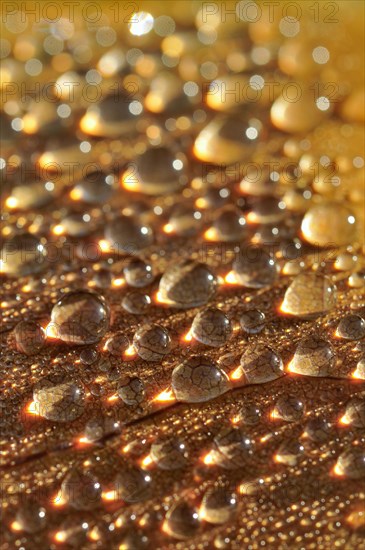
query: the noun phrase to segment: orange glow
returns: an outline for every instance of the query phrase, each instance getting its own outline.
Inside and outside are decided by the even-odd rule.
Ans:
[[[141,461],[141,467],[144,469],[149,468],[154,462],[150,454],[148,455],[146,455]]]
[[[237,279],[236,275],[234,271],[231,271],[225,276],[224,281],[225,283],[229,285],[238,285],[240,284]]]
[[[59,493],[58,492],[52,500],[51,498],[52,504],[53,506],[57,508],[63,507],[67,502],[63,496]]]
[[[189,329],[189,331],[183,336],[182,340],[186,342],[191,342],[193,338],[193,335],[191,329]]]
[[[168,223],[163,226],[163,231],[168,234],[172,233],[173,231],[174,233],[174,229],[172,224],[170,223]]]
[[[210,465],[214,464],[214,459],[215,453],[214,451],[210,451],[205,455],[203,456],[202,461],[205,465]]]
[[[135,192],[139,192],[141,189],[140,190],[140,185],[137,174],[136,175],[135,170],[132,166],[131,168],[127,168],[127,170],[122,174],[120,182],[121,186],[125,189],[129,191]]]
[[[114,279],[114,280],[112,284],[115,287],[119,287],[124,286],[125,282],[126,281],[122,278],[118,278]]]
[[[153,400],[153,402],[163,402],[161,403],[168,402],[172,402],[176,400],[176,399],[172,391],[173,390],[168,390],[166,389],[156,396]]]
[[[62,543],[66,542],[67,536],[65,531],[59,531],[55,534],[54,538],[55,542]]]
[[[113,402],[117,400],[118,400],[118,395],[116,394],[111,395],[113,396],[108,397],[107,401],[109,402]]]
[[[162,292],[158,290],[154,297],[155,304],[156,303],[165,305],[174,304],[174,302],[169,300],[163,296]]]
[[[52,322],[50,322],[45,328],[45,332],[47,340],[48,339],[57,339],[59,338],[58,334],[58,330],[56,325]]]
[[[249,212],[246,217],[248,223],[255,224],[259,223],[258,215],[253,212]]]
[[[202,209],[204,209],[208,207],[207,200],[202,197],[200,197],[196,199],[195,204],[196,207]]]
[[[92,132],[96,129],[98,122],[98,116],[94,113],[89,112],[84,115],[80,122],[80,128],[83,132],[88,133],[94,133]]]
[[[240,421],[240,416],[238,415],[235,416],[230,419],[230,422],[235,425],[239,423]]]
[[[164,103],[163,100],[160,95],[156,93],[152,92],[148,93],[145,99],[145,107],[150,111],[154,113],[161,113],[164,107]]]
[[[273,419],[281,419],[281,416],[280,415],[276,409],[273,409],[270,414],[270,418]]]
[[[35,401],[32,401],[26,406],[26,410],[25,408],[27,414],[38,416],[42,416],[40,414],[39,408],[40,410],[39,403]]]
[[[86,436],[82,436],[76,440],[76,443],[77,447],[81,448],[89,446],[93,444],[92,442],[88,440]]]
[[[333,467],[332,472],[333,474],[339,477],[341,477],[345,474],[344,473],[342,469],[339,465],[340,464],[337,464]]]
[[[272,436],[272,434],[268,433],[270,434],[267,434],[263,436],[260,438],[260,442],[264,443],[269,440]]]
[[[62,235],[64,232],[65,231],[63,226],[61,225],[63,224],[59,224],[55,226],[54,226],[52,230],[53,234],[57,236]]]
[[[237,380],[241,379],[243,376],[242,370],[241,367],[237,367],[230,375],[229,378],[234,381]]]
[[[98,244],[100,248],[103,253],[107,253],[111,251],[112,250],[110,246],[108,241],[106,240],[102,239],[100,240],[99,240]]]
[[[89,539],[96,542],[99,541],[100,537],[95,527],[94,527],[90,533],[88,535]]]
[[[117,499],[117,494],[115,490],[111,490],[103,492],[102,493],[102,499],[107,502],[116,501]]]
[[[273,458],[273,460],[277,463],[282,463],[284,462],[280,456],[279,454],[275,454]]]
[[[39,127],[35,116],[29,113],[27,113],[23,118],[23,131],[27,134],[33,134],[37,132]]]
[[[126,357],[130,357],[128,358],[134,357],[138,354],[137,353],[132,343],[125,351],[123,355]]]
[[[291,373],[295,373],[296,371],[294,365],[294,360],[292,359],[287,366],[287,369],[286,367],[287,372]]]
[[[219,240],[216,229],[213,227],[211,227],[204,232],[204,238],[209,241],[215,241]]]
[[[81,191],[77,189],[72,189],[69,195],[71,199],[76,201],[81,199],[82,197]]]
[[[348,415],[345,412],[345,415],[344,415],[340,418],[339,423],[341,425],[348,425],[352,422],[351,421]]]
[[[22,531],[22,527],[20,523],[16,520],[11,523],[11,528],[12,530],[17,532]]]
[[[10,208],[8,209],[13,209],[17,207],[18,205],[18,200],[16,197],[10,196],[6,199],[5,203],[6,207]]]
[[[364,369],[360,369],[358,366],[352,374],[351,373],[352,378],[356,379],[363,380],[365,379],[365,373]]]

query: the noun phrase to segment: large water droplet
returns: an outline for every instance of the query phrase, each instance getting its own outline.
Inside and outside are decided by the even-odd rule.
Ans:
[[[189,308],[204,305],[213,295],[215,291],[217,283],[216,277],[214,276],[205,264],[195,262],[191,260],[185,260],[168,268],[164,273],[160,281],[159,290],[161,299],[176,307],[183,308]]]
[[[285,293],[283,302],[281,306],[281,311],[287,314],[299,317],[310,318],[321,315],[331,310],[334,306],[336,302],[336,287],[327,276],[315,273],[301,273],[295,277]]]
[[[64,295],[54,306],[51,313],[52,327],[59,338],[65,342],[75,344],[91,344],[99,341],[109,328],[109,322],[110,314],[108,306],[102,297],[94,293],[86,291],[76,291]]]
[[[192,356],[174,368],[172,375],[172,387],[175,395],[178,400],[192,403],[208,401],[228,391],[230,387],[230,383],[226,373],[222,370],[210,359],[204,356]]]
[[[278,273],[276,263],[270,254],[263,249],[258,247],[252,247],[245,249],[241,249],[238,255],[234,261],[232,267],[237,282],[248,288],[261,288],[272,285],[276,280]]]
[[[342,318],[339,323],[336,331],[336,335],[341,338],[349,340],[357,340],[363,338],[365,335],[365,320],[358,315],[348,315]]]
[[[197,511],[189,506],[185,501],[180,501],[170,508],[166,515],[163,527],[164,532],[173,537],[182,540],[187,539],[195,535],[199,527],[199,517]]]
[[[339,246],[347,245],[352,243],[356,236],[356,227],[355,218],[351,211],[345,206],[339,203],[330,202],[312,206],[305,215],[303,219],[301,228],[304,237],[310,244],[322,247]]]
[[[162,470],[173,470],[182,468],[187,465],[186,454],[186,446],[184,442],[178,439],[165,438],[163,439],[158,439],[152,444],[150,453],[153,460]]]
[[[218,347],[224,344],[228,340],[232,333],[232,328],[231,323],[227,316],[220,310],[216,308],[210,308],[201,312],[196,315],[192,324],[191,331],[194,338],[203,344],[214,347]]]
[[[219,525],[227,522],[233,517],[237,507],[237,500],[235,494],[225,488],[220,487],[208,489],[204,495],[199,511],[199,517],[204,520],[210,523]]]
[[[83,387],[71,380],[68,380],[63,374],[50,374],[37,382],[33,388],[33,399],[36,405],[36,409],[39,414],[45,418],[57,422],[70,422],[78,417],[83,413],[84,407],[84,392]]]
[[[33,321],[22,321],[17,324],[14,330],[15,335],[16,343],[18,350],[27,355],[34,355],[38,353],[43,347],[45,342],[45,332],[41,326],[37,322]]]
[[[105,229],[105,238],[112,248],[114,252],[122,254],[132,254],[145,248],[153,242],[153,233],[151,228],[147,225],[142,223],[135,216],[121,216],[108,223]]]
[[[146,361],[159,361],[167,354],[168,354],[171,348],[171,340],[169,334],[166,329],[165,329],[159,325],[153,324],[149,325],[146,325],[137,330],[133,338],[133,344],[139,356]]]
[[[132,406],[136,406],[140,404],[144,399],[145,393],[145,389],[144,384],[142,380],[136,377],[126,377],[122,379],[117,390],[119,398],[127,405]]]
[[[335,352],[330,342],[315,335],[313,335],[302,339],[299,343],[289,367],[289,371],[295,373],[308,376],[323,377],[333,374],[333,369],[335,362]]]
[[[266,345],[260,344],[255,344],[248,347],[241,357],[239,371],[240,375],[239,377],[237,372],[237,378],[242,376],[248,384],[254,384],[265,383],[276,379],[284,375],[283,368],[283,363],[279,354],[272,348]]]
[[[99,504],[101,496],[101,486],[97,479],[89,473],[85,473],[73,468],[64,479],[61,486],[61,493],[63,498],[67,501],[69,505],[78,510],[89,510],[94,508]]]
[[[24,276],[40,272],[47,267],[47,249],[37,237],[27,233],[17,235],[6,241],[1,250],[0,255],[0,272],[13,277]]]

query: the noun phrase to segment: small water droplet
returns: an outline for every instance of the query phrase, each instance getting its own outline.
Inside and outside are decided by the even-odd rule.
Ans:
[[[132,260],[123,270],[124,277],[128,285],[139,288],[145,287],[154,281],[154,276],[151,265],[137,258]]]
[[[61,488],[61,494],[70,506],[78,510],[89,510],[94,508],[99,504],[101,497],[101,486],[97,479],[89,473],[82,472],[75,468],[67,474],[62,483]]]
[[[36,501],[32,499],[28,499],[25,503],[21,505],[17,512],[16,517],[16,521],[19,525],[22,530],[26,532],[31,534],[36,533],[44,529],[47,523],[47,514],[45,509]]]
[[[240,325],[242,329],[249,334],[257,334],[263,330],[265,326],[265,314],[259,310],[255,309],[251,309],[244,312],[240,317]]]
[[[337,326],[336,335],[343,339],[352,340],[359,340],[365,336],[365,320],[358,315],[348,315],[342,318]]]
[[[291,422],[297,421],[301,419],[305,411],[304,403],[299,397],[289,395],[281,397],[276,403],[272,413],[275,418],[279,418],[286,421]]]
[[[186,457],[187,452],[185,443],[179,439],[173,438],[166,438],[162,439],[160,438],[152,444],[150,453],[153,460],[161,470],[171,470],[180,469],[186,466],[187,462]]]
[[[240,374],[248,384],[254,384],[265,383],[276,379],[284,375],[282,359],[278,353],[272,348],[266,345],[260,344],[255,344],[248,347],[241,357],[239,370]]]
[[[56,331],[58,337],[65,342],[75,344],[91,344],[99,341],[109,328],[109,322],[110,314],[108,306],[102,297],[94,293],[86,291],[76,291],[64,295],[54,306],[51,313],[52,324]]]
[[[36,404],[36,408],[38,413],[45,418],[57,422],[70,422],[80,416],[84,410],[84,391],[82,386],[73,381],[68,379],[63,374],[50,374],[37,382],[33,388],[33,398]]]
[[[276,462],[287,465],[292,466],[296,465],[300,457],[304,452],[304,447],[301,442],[296,439],[292,438],[284,441],[279,447],[275,455]]]
[[[281,306],[281,311],[287,314],[298,317],[309,318],[315,317],[324,314],[329,311],[335,306],[336,300],[336,287],[327,276],[315,273],[301,273],[295,277],[285,293],[283,302]]]
[[[145,393],[145,389],[144,384],[142,380],[136,377],[125,377],[120,381],[117,392],[120,399],[127,405],[132,406],[136,406],[140,404],[144,399]]]
[[[124,467],[120,473],[116,477],[114,481],[114,486],[117,492],[118,498],[128,503],[140,502],[148,498],[151,486],[151,476],[142,470],[132,467]]]
[[[123,298],[121,305],[127,312],[136,315],[140,315],[145,314],[148,310],[151,303],[151,298],[146,294],[144,294],[138,291],[133,291],[127,293]]]
[[[213,295],[215,291],[217,283],[217,279],[205,264],[195,262],[191,260],[185,260],[169,267],[164,273],[161,278],[159,288],[162,300],[167,302],[176,307],[181,308],[190,308],[204,305]]]
[[[228,340],[232,333],[232,328],[231,323],[227,316],[220,310],[216,308],[210,308],[198,313],[195,317],[192,324],[191,331],[192,334],[195,339],[203,344],[214,347],[218,347],[223,345]]]
[[[351,447],[346,450],[338,457],[337,462],[335,468],[336,473],[342,476],[342,475],[350,479],[361,479],[365,477],[365,452],[363,448],[357,447]]]
[[[19,351],[27,355],[34,355],[38,353],[43,347],[45,342],[45,332],[41,326],[37,322],[33,321],[22,321],[17,324],[14,330],[16,342],[17,347]]]
[[[92,349],[83,349],[80,353],[80,360],[83,364],[88,365],[90,365],[96,362],[99,356],[98,352],[96,350]]]
[[[130,342],[127,336],[122,333],[116,333],[107,340],[105,344],[105,348],[112,356],[120,357],[126,350],[130,346]]]
[[[243,465],[252,454],[253,448],[253,443],[241,427],[231,427],[226,429],[225,429],[214,438],[214,446],[212,451],[210,454],[214,463],[226,469],[236,469],[242,467]]]
[[[308,436],[312,441],[319,442],[323,442],[329,439],[330,435],[330,430],[331,426],[327,420],[320,417],[316,417],[308,420],[305,426],[304,431],[304,435]]]
[[[160,325],[154,324],[146,325],[137,330],[133,338],[133,345],[139,356],[146,361],[160,361],[164,356],[170,352],[171,346],[171,340],[168,331]]]
[[[172,387],[176,398],[180,401],[193,403],[208,401],[228,391],[230,387],[230,383],[228,377],[225,372],[218,367],[212,360],[204,356],[194,356],[190,357],[174,368],[172,375]]]
[[[6,241],[1,250],[0,255],[0,261],[1,273],[14,277],[29,275],[37,273],[45,269],[48,265],[47,258],[47,249],[37,237],[27,233],[17,235]]]
[[[335,364],[335,352],[330,342],[317,336],[313,335],[302,339],[299,343],[289,367],[290,372],[307,376],[324,377],[333,373],[333,368]]]
[[[349,400],[346,406],[345,413],[346,422],[348,422],[352,426],[360,428],[365,428],[365,396],[360,397],[356,396]]]
[[[258,247],[252,247],[248,249],[241,249],[238,256],[233,262],[232,269],[237,280],[242,285],[249,288],[261,288],[271,286],[276,280],[278,273],[277,266],[275,261],[270,254],[263,249]]]
[[[245,218],[241,210],[233,206],[226,206],[221,212],[213,223],[213,227],[215,231],[216,239],[214,240],[225,242],[233,242],[242,240],[247,235],[247,226]]]
[[[217,488],[210,488],[205,492],[199,511],[199,516],[201,519],[210,523],[219,525],[227,522],[233,517],[237,507],[237,502],[236,495],[227,489],[225,488],[219,487]]]
[[[148,225],[144,224],[135,216],[121,216],[107,223],[105,230],[105,238],[115,253],[124,254],[132,254],[141,250],[147,247],[152,243],[154,238],[152,229]]]
[[[71,192],[71,198],[77,200],[81,200],[86,203],[96,205],[105,204],[110,198],[113,192],[113,185],[116,178],[111,174],[106,174],[100,171],[94,172],[87,173],[81,181],[77,183]]]
[[[234,423],[237,424],[255,425],[259,423],[261,419],[262,414],[260,409],[255,405],[244,405],[238,412],[234,417]]]
[[[187,539],[195,535],[200,525],[198,514],[196,510],[188,505],[185,501],[180,501],[170,508],[166,515],[163,527],[164,532],[174,538],[182,540]]]
[[[88,440],[92,442],[97,441],[110,434],[119,433],[121,429],[120,423],[112,418],[104,416],[98,416],[92,418],[88,420],[85,426],[85,435]]]
[[[313,245],[322,247],[337,246],[344,246],[352,243],[356,236],[356,227],[355,218],[351,211],[345,206],[339,203],[331,202],[313,205],[304,216],[301,227],[303,235],[306,241]]]

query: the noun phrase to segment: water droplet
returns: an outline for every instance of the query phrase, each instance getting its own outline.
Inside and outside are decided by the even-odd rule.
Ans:
[[[49,374],[34,385],[33,390],[33,399],[36,404],[36,409],[39,414],[45,418],[57,422],[70,422],[80,416],[84,410],[84,391],[82,386],[71,380],[66,378],[63,374]]]
[[[303,235],[306,241],[313,245],[322,247],[337,246],[344,246],[352,243],[356,236],[356,227],[355,218],[351,211],[345,206],[339,203],[330,202],[312,206],[304,216],[301,227]]]
[[[187,181],[184,169],[184,162],[169,149],[165,147],[156,147],[148,149],[138,157],[133,165],[123,176],[123,181],[126,188],[144,193],[148,195],[159,195],[170,194],[181,189]]]
[[[164,273],[161,278],[159,288],[161,299],[178,308],[188,308],[197,307],[205,304],[213,295],[215,291],[217,283],[216,277],[214,276],[205,264],[195,262],[191,260],[185,260],[169,267]]]
[[[54,306],[51,313],[51,320],[58,337],[63,341],[67,343],[78,344],[91,344],[99,341],[109,328],[109,322],[110,314],[108,306],[102,297],[94,293],[86,291],[76,291],[64,295]]]
[[[114,481],[114,486],[117,492],[118,498],[128,503],[140,502],[148,498],[151,486],[151,478],[149,474],[139,469],[131,467],[125,467],[116,477]]]
[[[27,355],[34,355],[38,353],[43,347],[45,342],[45,332],[41,326],[37,322],[33,321],[22,321],[17,324],[14,330],[16,342],[17,347],[19,351]]]
[[[246,249],[241,249],[238,256],[234,261],[232,267],[235,277],[240,284],[249,288],[261,288],[271,286],[276,280],[278,273],[277,266],[275,261],[268,252],[261,248],[257,247],[251,247]]]
[[[97,479],[89,473],[80,472],[78,469],[72,469],[66,476],[63,481],[61,487],[61,493],[70,506],[78,510],[89,510],[94,508],[99,504],[101,497],[101,486]]]
[[[281,306],[281,311],[287,314],[292,315],[297,317],[310,318],[324,314],[329,311],[335,306],[336,300],[336,287],[327,276],[315,273],[301,273],[295,277],[285,293],[283,302]]]
[[[102,416],[97,416],[89,419],[85,426],[85,435],[88,441],[94,442],[99,440],[108,435],[113,434],[120,433],[121,427],[119,422],[110,417]]]
[[[249,334],[256,334],[260,332],[264,329],[265,325],[265,314],[259,310],[255,309],[251,309],[244,312],[240,317],[240,325],[242,329]]]
[[[123,270],[124,277],[128,285],[139,288],[145,287],[146,286],[153,282],[154,278],[152,267],[149,263],[146,263],[140,259],[137,258],[132,260]]]
[[[152,444],[150,453],[153,460],[161,470],[171,470],[180,469],[186,466],[187,462],[186,457],[186,446],[184,442],[175,438],[167,438],[159,439]]]
[[[166,515],[163,527],[164,532],[174,538],[182,540],[187,539],[195,535],[199,527],[199,519],[197,511],[191,507],[184,501],[180,501],[170,508]]]
[[[154,324],[146,325],[137,330],[133,338],[133,345],[139,356],[146,361],[159,361],[167,354],[168,354],[171,348],[171,340],[168,331],[160,325]]]
[[[148,310],[151,303],[151,299],[149,296],[138,291],[133,291],[127,293],[123,298],[121,305],[126,311],[132,314],[138,315],[145,314]]]
[[[98,105],[92,105],[81,120],[80,125],[82,131],[87,134],[98,137],[116,138],[119,139],[123,136],[135,133],[136,117],[129,109],[130,102],[130,98],[119,90],[117,95],[113,94],[102,99]]]
[[[143,550],[148,549],[149,545],[149,540],[147,535],[143,531],[134,529],[126,532],[122,538],[122,539],[118,541],[118,548],[122,550]]]
[[[0,261],[1,273],[15,277],[29,275],[37,273],[45,269],[48,265],[47,258],[47,249],[37,237],[27,233],[23,233],[15,236],[5,242],[0,253]]]
[[[193,356],[188,358],[180,364],[175,367],[172,374],[172,386],[175,396],[179,401],[192,403],[208,401],[228,391],[230,387],[230,383],[228,377],[225,372],[218,367],[212,360],[204,356]]]
[[[275,455],[275,461],[287,465],[292,466],[296,465],[300,456],[300,455],[304,453],[304,446],[297,440],[293,438],[285,440],[279,447]]]
[[[31,534],[36,533],[44,529],[47,523],[47,517],[46,510],[36,501],[32,499],[28,499],[25,503],[21,505],[17,512],[16,517],[16,521],[19,525],[22,530],[26,532]]]
[[[201,519],[210,523],[219,525],[227,522],[233,517],[237,507],[237,500],[235,494],[225,488],[220,487],[216,488],[210,488],[205,492],[199,511],[199,516]]]
[[[261,410],[255,405],[247,405],[242,407],[234,417],[234,423],[237,424],[255,425],[259,423],[261,419]]]
[[[272,414],[275,418],[279,418],[286,421],[291,422],[298,421],[303,415],[305,411],[304,404],[302,400],[294,396],[282,396],[276,403],[274,408]]]
[[[323,442],[329,439],[330,435],[330,429],[331,427],[328,421],[320,417],[316,417],[309,420],[305,425],[304,431],[304,435],[308,436],[312,441],[319,442]]]
[[[305,338],[300,341],[290,364],[289,371],[298,374],[307,376],[324,377],[333,373],[333,368],[335,364],[335,352],[329,341],[314,335]]]
[[[356,372],[355,370],[356,375],[355,377],[359,379],[365,380],[365,356],[361,358],[360,359],[357,363],[356,368]]]
[[[105,344],[105,348],[112,356],[120,357],[126,350],[130,346],[130,342],[127,336],[122,333],[116,333],[107,340]]]
[[[358,315],[348,315],[342,318],[337,326],[336,335],[341,338],[349,340],[359,340],[365,336],[365,320]]]
[[[346,450],[338,457],[336,465],[335,470],[339,475],[348,477],[350,479],[361,479],[365,477],[365,453],[364,449],[357,447],[351,447]]]
[[[111,286],[113,278],[112,273],[107,269],[102,268],[95,272],[93,276],[92,280],[96,287],[103,289],[107,289]]]
[[[284,375],[283,368],[283,363],[279,354],[272,348],[266,345],[260,344],[255,344],[248,347],[241,357],[239,370],[240,376],[244,376],[246,383],[253,384],[265,383],[276,379]]]
[[[261,197],[263,198],[256,199],[253,205],[251,210],[248,215],[248,219],[254,223],[261,224],[276,224],[284,219],[286,214],[286,206],[283,200],[280,200],[274,197]]]
[[[365,270],[361,270],[351,275],[350,276],[348,280],[349,286],[353,288],[360,288],[365,287]]]
[[[56,195],[56,190],[55,186],[52,182],[36,181],[27,181],[27,183],[18,185],[12,188],[11,195],[7,200],[7,204],[14,205],[12,209],[25,211],[43,207],[52,201]]]
[[[224,344],[228,340],[232,333],[232,328],[231,323],[227,316],[220,310],[216,308],[210,308],[200,312],[195,317],[192,324],[191,331],[192,334],[195,339],[203,344],[214,347],[218,347]]]
[[[145,389],[144,384],[142,380],[136,377],[127,377],[120,382],[117,392],[120,399],[127,405],[132,406],[136,406],[140,404],[144,399],[145,393]]]
[[[91,234],[95,229],[95,222],[93,218],[89,215],[84,213],[71,213],[62,219],[61,225],[63,233],[69,236],[74,237],[84,237]]]
[[[236,469],[242,467],[242,466],[252,454],[253,448],[253,443],[241,427],[231,427],[223,430],[219,435],[214,438],[214,448],[210,454],[214,463],[226,469]]]
[[[96,205],[105,204],[110,198],[113,192],[113,187],[115,180],[115,176],[98,171],[99,172],[92,172],[88,173],[84,176],[83,180],[77,183],[71,192],[71,197],[75,200],[81,200],[86,203]]]
[[[201,229],[203,221],[203,218],[200,212],[190,205],[182,205],[184,204],[175,206],[169,218],[168,223],[164,228],[165,232],[167,233],[171,232],[181,236],[191,236],[196,234]]]
[[[214,222],[213,225],[217,241],[228,242],[233,242],[242,240],[247,234],[247,226],[245,218],[241,210],[233,206],[228,206],[223,209]]]
[[[348,423],[355,427],[361,428],[365,428],[365,396],[360,397],[356,396],[351,398],[347,404],[345,411],[345,415],[346,423]]]
[[[83,364],[90,365],[96,362],[99,356],[98,352],[96,350],[92,349],[83,349],[80,353],[80,360]]]
[[[62,543],[77,549],[82,548],[86,544],[87,540],[87,536],[89,529],[89,524],[85,517],[75,516],[70,516],[60,525],[56,534],[57,539],[55,540],[60,540]]]
[[[305,133],[311,130],[320,124],[329,112],[330,109],[322,111],[317,107],[314,96],[309,92],[302,93],[306,89],[304,85],[300,87],[301,92],[300,97],[295,100],[289,97],[284,93],[277,98],[272,105],[271,110],[271,120],[274,126],[280,130],[291,133]]]
[[[132,254],[141,250],[149,246],[153,241],[153,230],[147,225],[142,223],[137,217],[131,216],[121,216],[108,223],[105,229],[105,237],[115,253],[124,254]]]

